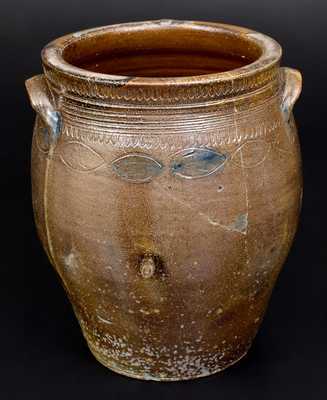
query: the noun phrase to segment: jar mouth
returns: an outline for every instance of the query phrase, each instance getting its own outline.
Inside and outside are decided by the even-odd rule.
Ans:
[[[71,65],[85,70],[103,75],[120,76],[135,78],[174,78],[213,74],[240,68],[257,60],[262,55],[262,49],[258,44],[241,36],[224,32],[215,32],[205,29],[196,29],[192,26],[162,23],[157,26],[141,26],[131,34],[125,30],[102,30],[96,36],[86,35],[83,39],[73,42],[63,49],[62,58]]]
[[[77,83],[98,84],[104,86],[119,86],[127,84],[131,87],[162,87],[166,86],[181,87],[196,85],[218,84],[252,76],[277,65],[281,57],[281,49],[278,43],[269,37],[245,28],[217,23],[168,20],[159,20],[111,25],[70,34],[55,40],[46,46],[41,53],[46,75],[50,70],[57,75],[57,79],[70,79]]]

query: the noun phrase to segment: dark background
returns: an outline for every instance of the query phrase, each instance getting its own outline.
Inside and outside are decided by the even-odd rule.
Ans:
[[[327,327],[326,186],[326,99],[327,89],[326,76],[327,2],[323,0],[192,0],[182,1],[108,0],[72,1],[66,0],[12,1],[2,0],[0,9],[1,81],[1,194],[2,256],[0,284],[1,314],[0,339],[0,396],[1,400],[18,399],[124,399],[136,397],[146,399],[186,398],[261,399],[327,399]],[[297,237],[278,282],[263,324],[248,356],[240,363],[220,374],[194,381],[178,383],[158,383],[138,381],[120,376],[106,369],[95,361],[88,350],[67,299],[37,239],[31,209],[29,168],[30,164],[30,147],[34,114],[28,103],[23,80],[41,72],[40,50],[48,41],[69,32],[112,23],[160,18],[193,19],[218,21],[246,26],[270,35],[282,44],[284,51],[283,65],[300,68],[304,77],[304,91],[295,109],[302,147],[304,166],[304,199],[302,217]]]

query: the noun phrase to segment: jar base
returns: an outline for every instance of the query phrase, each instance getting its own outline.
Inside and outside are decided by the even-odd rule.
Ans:
[[[96,350],[92,348],[92,345],[88,344],[89,348],[91,352],[98,362],[107,368],[114,372],[124,376],[141,380],[157,381],[168,382],[191,380],[195,379],[204,378],[215,374],[223,371],[228,368],[237,363],[247,355],[248,349],[245,350],[239,357],[232,361],[228,364],[222,367],[204,373],[191,375],[179,376],[170,376],[154,375],[148,372],[140,373],[139,374],[127,369],[123,369],[113,362],[109,362],[102,357]]]

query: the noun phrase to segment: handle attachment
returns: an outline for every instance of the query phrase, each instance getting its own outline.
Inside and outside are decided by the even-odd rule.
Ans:
[[[44,122],[47,126],[49,131],[49,138],[52,142],[56,142],[60,136],[62,121],[61,114],[56,105],[55,99],[50,90],[45,77],[43,74],[41,74],[28,79],[25,83],[29,98],[31,104],[33,109],[38,113]]]
[[[284,81],[284,86],[282,96],[281,108],[285,117],[286,121],[289,121],[293,108],[302,91],[302,75],[298,70],[291,68],[286,67],[282,67],[281,69],[282,79],[283,83]]]

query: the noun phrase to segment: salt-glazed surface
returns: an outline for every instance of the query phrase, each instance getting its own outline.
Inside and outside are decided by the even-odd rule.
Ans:
[[[228,367],[245,355],[257,332],[278,275],[289,250],[296,230],[302,197],[301,164],[298,139],[292,109],[301,91],[301,74],[295,70],[280,67],[281,48],[272,38],[244,28],[213,23],[162,20],[117,25],[88,30],[59,38],[47,46],[42,53],[44,73],[25,82],[32,105],[37,113],[32,144],[32,176],[35,219],[41,241],[67,292],[90,350],[102,364],[119,373],[140,379],[163,380],[182,380],[206,376]]]

